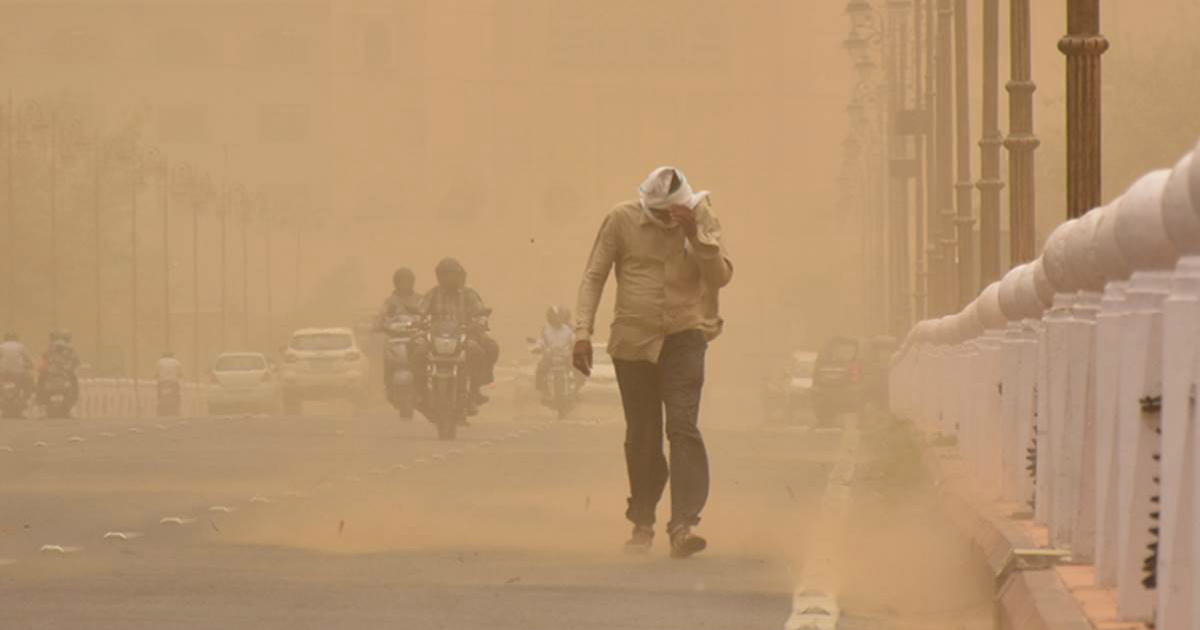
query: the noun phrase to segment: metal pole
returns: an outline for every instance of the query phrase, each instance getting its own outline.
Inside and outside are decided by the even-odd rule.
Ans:
[[[103,356],[103,323],[102,268],[101,204],[101,167],[104,154],[103,141],[97,133],[94,151],[93,178],[93,190],[92,219],[94,231],[94,259],[93,263],[95,303],[94,321],[95,347],[95,358],[94,362],[98,369]]]
[[[201,353],[200,334],[201,314],[199,277],[199,218],[201,201],[197,198],[194,202],[192,216],[192,233],[193,301],[193,377],[198,383],[200,377]]]
[[[162,271],[163,283],[162,288],[163,294],[164,350],[170,350],[172,345],[172,337],[170,277],[170,198],[172,187],[171,182],[169,158],[164,156],[162,166],[162,237]]]
[[[939,0],[938,13],[938,38],[936,86],[937,98],[936,132],[937,202],[940,226],[941,264],[939,284],[939,313],[950,313],[958,300],[953,271],[955,259],[954,161],[953,108],[952,79],[952,52],[953,0]]]
[[[1032,260],[1035,256],[1035,224],[1034,152],[1040,143],[1033,132],[1033,95],[1037,86],[1031,79],[1030,2],[1026,0],[1011,0],[1011,79],[1006,86],[1010,96],[1010,133],[1004,143],[1010,157],[1010,263],[1015,265]]]
[[[1001,192],[1005,184],[1000,176],[1002,136],[998,127],[999,58],[999,14],[1000,0],[983,0],[983,93],[982,134],[980,142],[981,158],[981,176],[976,185],[980,192],[980,286],[986,286],[1000,278],[1000,234],[999,225],[1001,206]]]
[[[271,221],[263,221],[264,228],[265,244],[265,254],[266,304],[267,311],[266,322],[266,348],[270,348],[272,343],[274,330],[273,329],[274,316],[273,303],[273,291],[272,250],[272,238]],[[265,211],[263,215],[265,218]]]
[[[241,220],[242,254],[242,321],[243,344],[246,348],[250,348],[250,313],[249,290],[249,247],[248,240],[249,210],[243,204]],[[243,195],[242,200],[245,200]]]
[[[219,269],[221,275],[220,282],[220,315],[219,340],[220,351],[228,350],[227,341],[227,332],[226,317],[228,301],[227,272],[227,226],[228,200],[226,191],[222,191],[221,195],[220,226],[221,233],[220,242],[220,254],[221,258]]]
[[[891,169],[890,232],[891,252],[890,261],[892,289],[891,318],[887,329],[894,335],[902,336],[909,326],[911,310],[909,279],[910,275],[909,230],[910,170]],[[906,11],[908,7],[906,3],[895,3],[889,13],[891,57],[893,61],[889,64],[890,78],[890,133],[888,137],[891,148],[891,164],[909,160],[909,135],[897,133],[896,114],[908,108],[907,89],[907,49],[908,27]]]
[[[16,329],[15,316],[15,281],[16,273],[14,199],[13,169],[15,157],[15,147],[17,136],[17,122],[12,95],[10,90],[8,101],[8,108],[6,112],[6,136],[7,148],[6,171],[6,235],[7,245],[6,314],[7,330],[12,331]]]
[[[927,143],[929,112],[922,81],[925,76],[924,35],[922,17],[926,0],[915,0],[913,14],[913,74],[914,110],[920,117],[919,131],[913,136],[915,173],[914,184],[914,254],[916,271],[914,277],[914,315],[917,320],[926,319],[928,292],[927,288],[928,270],[925,257],[925,202],[926,189],[924,157]]]
[[[219,344],[221,352],[227,350],[227,309],[228,305],[227,266],[227,240],[228,234],[227,221],[229,198],[229,188],[228,145],[223,145],[223,171],[221,189],[219,194],[220,214],[220,253],[221,259],[219,267],[220,271],[220,321]]]
[[[132,332],[131,336],[132,350],[131,374],[134,388],[133,407],[135,416],[140,416],[140,398],[138,394],[139,360],[139,340],[138,266],[138,220],[137,189],[141,173],[140,165],[135,164],[130,190],[131,234],[131,303],[132,309],[131,320]]]
[[[926,0],[925,9],[926,28],[925,81],[925,98],[927,118],[926,167],[926,234],[925,253],[927,257],[926,270],[928,286],[927,308],[930,315],[943,315],[941,302],[943,289],[941,262],[941,252],[937,246],[939,233],[938,146],[935,124],[938,116],[938,104],[935,100],[935,75],[937,71],[937,61],[935,57],[936,35],[936,15],[935,0]]]
[[[958,300],[953,305],[955,311],[976,295],[974,260],[975,258],[973,228],[974,223],[973,198],[974,186],[971,179],[971,155],[968,48],[967,0],[956,0],[954,15],[956,115],[957,171],[956,193],[958,262],[957,273]]]
[[[1068,218],[1078,217],[1101,204],[1101,148],[1102,138],[1101,115],[1101,57],[1110,44],[1099,32],[1100,22],[1099,0],[1068,0],[1068,34],[1059,41],[1059,49],[1067,56],[1067,177],[1068,181],[1067,212]]]
[[[50,234],[51,274],[51,297],[52,323],[54,328],[59,329],[59,268],[57,239],[57,113],[52,108],[50,116],[49,143],[50,162],[49,169],[50,199]]]

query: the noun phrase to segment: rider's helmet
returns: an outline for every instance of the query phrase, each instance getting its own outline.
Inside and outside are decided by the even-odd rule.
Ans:
[[[546,312],[546,317],[547,323],[551,326],[557,327],[566,323],[565,314],[562,308],[557,306],[550,306]]]
[[[49,333],[49,341],[52,345],[58,343],[62,338],[62,332],[58,330],[54,330]]]
[[[393,273],[392,280],[394,288],[397,292],[410,293],[413,291],[415,283],[415,275],[410,268],[403,267],[398,269]]]
[[[4,340],[9,342],[18,341],[20,337],[14,332],[9,332],[5,333]]]
[[[59,332],[61,339],[64,344],[69,344],[72,340],[72,333],[68,330],[64,329]]]
[[[465,286],[466,272],[462,265],[456,259],[447,257],[441,260],[435,268],[435,272],[439,286],[448,289],[460,289]]]
[[[162,356],[164,358],[172,358],[176,355],[175,354],[172,350],[168,349],[163,351]]]

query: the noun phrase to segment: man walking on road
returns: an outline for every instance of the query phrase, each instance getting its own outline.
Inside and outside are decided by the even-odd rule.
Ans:
[[[673,167],[659,167],[640,186],[639,199],[618,204],[604,219],[587,264],[578,297],[574,364],[583,374],[590,374],[593,359],[591,341],[597,308],[610,271],[616,267],[617,297],[608,350],[613,359],[626,420],[625,454],[631,491],[625,516],[635,525],[626,549],[642,553],[652,546],[657,505],[669,477],[671,484],[671,518],[667,526],[673,557],[685,558],[706,548],[706,540],[692,532],[708,497],[709,479],[707,453],[697,424],[707,344],[720,333],[723,322],[718,314],[718,290],[729,283],[734,268],[721,242],[721,231],[706,191],[694,194],[683,174]],[[664,410],[666,435],[670,444],[670,466],[663,454]]]

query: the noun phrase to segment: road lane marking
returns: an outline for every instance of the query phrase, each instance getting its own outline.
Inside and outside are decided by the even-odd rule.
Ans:
[[[249,499],[249,503],[254,504],[269,504],[274,502],[270,499],[265,497],[259,496],[255,496]]]
[[[74,546],[67,546],[52,544],[45,544],[40,547],[39,552],[42,553],[48,553],[65,554],[74,553],[82,550],[84,547]]]
[[[176,517],[164,517],[158,522],[162,525],[170,525],[183,526],[195,522],[195,519],[174,516]]]
[[[39,441],[32,444],[32,446],[36,448],[43,448],[48,446],[49,445],[45,442],[43,441]]]
[[[73,436],[68,439],[68,443],[81,443],[86,441],[84,437],[78,436]]]
[[[224,513],[228,514],[236,511],[236,508],[232,508],[227,506],[221,505],[217,505],[215,506],[211,506],[208,510],[209,512],[220,513]]]
[[[102,539],[107,540],[119,540],[126,541],[142,537],[144,534],[137,532],[108,531],[103,535]]]

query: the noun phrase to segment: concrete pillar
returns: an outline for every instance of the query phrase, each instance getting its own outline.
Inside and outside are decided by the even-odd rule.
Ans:
[[[1170,294],[1164,305],[1163,324],[1162,444],[1160,466],[1161,491],[1156,626],[1165,630],[1189,630],[1200,626],[1194,607],[1197,584],[1194,576],[1195,554],[1200,553],[1195,540],[1195,515],[1196,469],[1194,457],[1199,438],[1195,429],[1194,395],[1200,385],[1200,230],[1199,197],[1192,197],[1192,183],[1200,193],[1200,164],[1195,163],[1194,152],[1185,156],[1175,165],[1164,188],[1162,214],[1164,230],[1181,257],[1176,265]]]
[[[1118,491],[1118,530],[1117,605],[1119,616],[1130,621],[1153,621],[1156,599],[1152,582],[1145,582],[1148,572],[1157,568],[1155,555],[1149,552],[1158,545],[1157,526],[1150,513],[1160,511],[1151,498],[1160,494],[1158,454],[1161,450],[1159,431],[1162,387],[1162,307],[1170,290],[1172,269],[1178,259],[1164,227],[1162,212],[1163,191],[1170,171],[1152,172],[1138,180],[1124,196],[1117,212],[1114,230],[1121,252],[1135,271],[1130,280],[1127,296],[1128,309],[1121,332],[1121,388],[1117,422],[1119,472]]]

